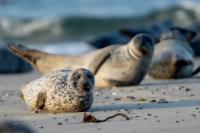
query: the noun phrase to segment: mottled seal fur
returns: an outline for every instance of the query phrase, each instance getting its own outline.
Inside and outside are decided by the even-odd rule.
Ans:
[[[21,57],[30,63],[41,72],[45,73],[64,68],[68,68],[72,69],[79,68],[84,68],[88,69],[95,75],[96,87],[98,88],[102,88],[118,86],[138,85],[144,77],[148,70],[150,64],[154,49],[154,41],[150,35],[146,34],[138,34],[125,45],[118,46],[116,45],[111,46],[101,49],[92,52],[84,55],[75,56],[63,55],[55,55],[47,53],[32,49],[29,49],[21,45],[8,44],[8,48],[17,55]]]
[[[93,75],[90,71],[86,69],[80,68],[81,69],[71,70],[63,69],[52,72],[34,81],[28,83],[21,88],[23,98],[31,110],[35,111],[56,112],[75,112],[84,111],[88,110],[91,106],[93,101],[93,95],[94,79]]]
[[[155,48],[154,55],[150,67],[148,75],[153,78],[158,79],[168,79],[185,78],[190,77],[198,72],[199,71],[193,71],[194,59],[194,53],[190,45],[190,43],[192,40],[196,35],[197,34],[193,31],[189,30],[178,27],[173,27],[175,28],[172,28],[167,32],[162,35],[160,43],[157,44]]]

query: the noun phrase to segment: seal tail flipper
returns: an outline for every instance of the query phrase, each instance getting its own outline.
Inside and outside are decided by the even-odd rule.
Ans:
[[[200,71],[200,66],[199,66],[193,71],[192,76],[193,76],[199,73]]]
[[[22,58],[26,61],[31,64],[35,67],[36,67],[36,61],[42,57],[40,56],[45,54],[46,53],[37,50],[31,49],[28,48],[22,45],[13,43],[8,43],[10,44],[7,44],[8,49],[13,53]]]

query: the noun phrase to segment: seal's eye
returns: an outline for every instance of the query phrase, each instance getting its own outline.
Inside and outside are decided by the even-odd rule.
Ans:
[[[81,75],[79,74],[75,74],[74,77],[76,79],[80,79],[81,77]]]

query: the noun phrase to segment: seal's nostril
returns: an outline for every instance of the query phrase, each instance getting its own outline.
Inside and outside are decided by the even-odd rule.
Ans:
[[[92,79],[93,78],[91,74],[89,74],[86,76],[90,79]]]
[[[88,91],[90,90],[90,84],[87,82],[83,84],[83,90]]]
[[[80,79],[81,77],[81,75],[80,74],[76,74],[74,77],[76,78],[74,79]]]

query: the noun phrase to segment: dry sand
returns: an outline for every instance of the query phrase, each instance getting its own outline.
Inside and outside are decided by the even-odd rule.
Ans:
[[[198,76],[189,79],[156,81],[147,79],[147,78],[138,86],[132,86],[128,87],[99,90],[94,92],[95,99],[92,107],[89,111],[98,118],[101,119],[119,112],[127,114],[131,119],[127,121],[120,116],[103,123],[82,123],[83,113],[72,113],[54,114],[30,112],[25,103],[20,98],[20,86],[27,82],[40,77],[40,74],[34,71],[30,73],[22,74],[0,75],[0,121],[9,120],[14,121],[14,124],[19,124],[24,123],[37,132],[59,133],[63,132],[72,133],[83,133],[94,132],[105,133],[109,132],[124,133],[146,133],[144,132],[153,133],[197,133],[200,129],[200,94],[200,78]],[[197,60],[196,66],[200,64]]]

